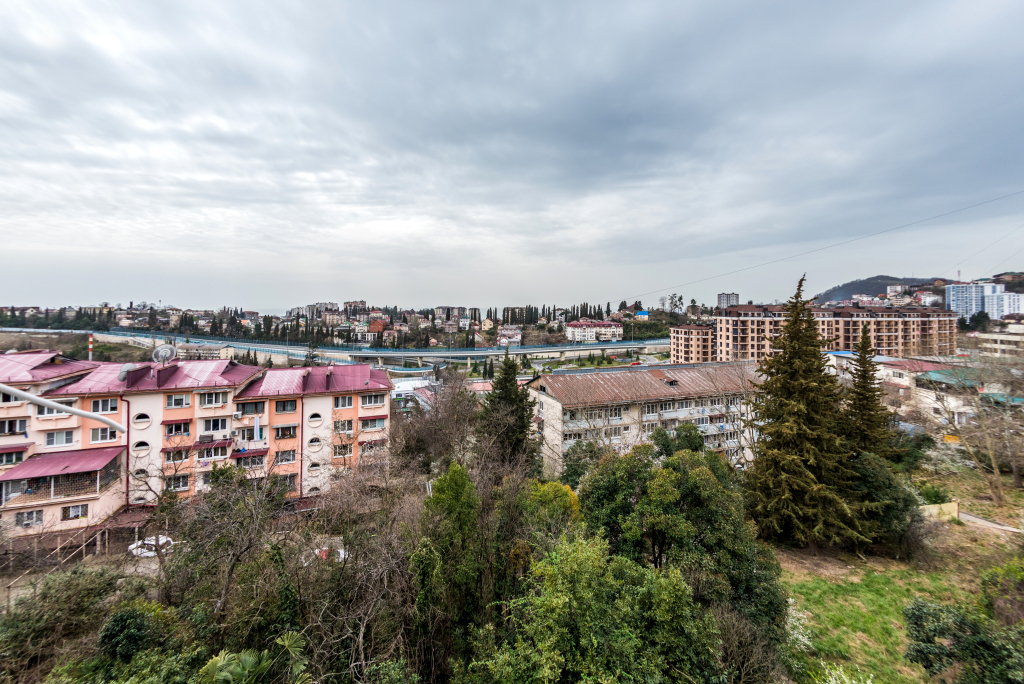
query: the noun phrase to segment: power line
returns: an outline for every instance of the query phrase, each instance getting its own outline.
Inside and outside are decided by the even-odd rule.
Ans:
[[[1018,230],[1024,226],[1024,224],[1021,224],[1006,234],[976,252],[949,269],[941,272],[937,275],[941,276],[957,268],[982,252],[993,246]]]
[[[1024,251],[1024,247],[1021,248],[1002,261],[998,264],[987,271],[988,273],[992,273],[994,274],[997,269],[1005,263]]]
[[[978,203],[939,214],[901,225],[836,243],[754,265],[687,282],[624,298],[626,301],[638,299],[645,296],[679,288],[751,270],[848,244],[923,223],[969,210],[1015,196],[1024,194],[1024,189]]]

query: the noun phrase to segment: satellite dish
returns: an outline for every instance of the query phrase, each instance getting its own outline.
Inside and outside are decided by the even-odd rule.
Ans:
[[[167,344],[163,344],[158,346],[153,350],[152,357],[155,362],[160,363],[165,363],[176,357],[176,349],[173,345]]]
[[[124,382],[126,379],[129,372],[136,369],[138,367],[132,363],[125,363],[121,368],[119,372],[118,377],[119,381]]]

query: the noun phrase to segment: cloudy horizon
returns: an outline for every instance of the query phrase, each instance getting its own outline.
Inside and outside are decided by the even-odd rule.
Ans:
[[[300,3],[89,3],[9,2],[0,7],[0,226],[4,280],[0,303],[50,306],[147,300],[187,307],[242,306],[272,313],[309,302],[359,299],[404,307],[642,301],[673,293],[711,303],[718,291],[738,292],[743,301],[785,299],[805,271],[812,294],[856,278],[878,275],[971,278],[1024,266],[1024,194],[844,246],[719,278],[706,279],[1024,190],[1024,47],[1016,37],[1024,6],[1010,2],[834,5],[734,3]]]

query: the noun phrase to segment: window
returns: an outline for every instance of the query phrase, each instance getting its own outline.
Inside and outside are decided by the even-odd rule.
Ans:
[[[117,438],[117,434],[114,429],[106,427],[100,428],[92,428],[90,434],[90,442],[94,443],[115,441]]]
[[[189,488],[189,474],[183,475],[176,475],[165,478],[165,489],[175,491],[187,491]]]
[[[360,420],[362,431],[383,429],[385,426],[385,419],[381,418],[376,419]]]
[[[68,506],[61,508],[61,520],[64,521],[86,518],[88,515],[88,504],[82,504],[78,505]]]
[[[283,464],[294,463],[296,460],[296,451],[294,450],[276,451],[274,460],[276,464]]]
[[[242,428],[240,431],[240,437],[242,441],[247,441],[264,440],[265,428],[261,425],[257,435],[254,427]]]
[[[334,423],[334,432],[338,433],[353,432],[353,420],[335,420]]]
[[[607,438],[616,438],[621,437],[622,431],[622,427],[612,427],[604,429],[604,436]]]
[[[609,418],[612,419],[622,419],[622,407],[616,407],[608,410]]]
[[[317,487],[313,487],[308,490],[309,495],[310,494],[318,494],[321,490]]]
[[[73,444],[73,431],[68,431],[46,432],[46,446],[61,446]]]
[[[648,404],[644,406],[644,415],[652,415],[657,414],[658,410],[657,404]]]
[[[674,409],[674,402],[664,402],[660,404],[659,409],[661,411],[669,411]]]
[[[165,426],[165,434],[167,437],[182,436],[186,436],[190,434],[190,423],[177,423],[175,424],[170,424]]]
[[[94,413],[115,413],[118,409],[118,401],[115,397],[110,399],[104,399],[92,400],[92,406],[91,411]]]
[[[296,437],[296,426],[287,426],[285,427],[279,427],[275,428],[275,439],[281,440],[282,439],[290,439]]]
[[[659,423],[645,423],[642,427],[644,434],[649,434],[653,433],[653,431],[659,427]]]
[[[568,421],[573,421],[577,420],[577,411],[573,410],[563,411],[563,420]]]
[[[0,420],[0,434],[13,434],[26,432],[27,428],[27,419],[9,419],[7,420]]]
[[[339,397],[334,397],[334,408],[337,409],[351,408],[353,405],[352,396],[341,396]]]
[[[313,472],[318,472],[321,467],[320,463],[316,462],[314,462],[309,465],[308,471]]]
[[[204,487],[209,487],[211,483],[211,473],[207,471],[202,473],[202,483]]]
[[[145,441],[138,441],[133,446],[133,450],[140,451],[147,451],[150,447],[149,443]]]
[[[227,447],[215,447],[203,449],[199,451],[199,458],[204,460],[215,459],[222,459],[227,457]]]
[[[706,416],[702,416],[696,418],[694,422],[698,425],[706,425],[710,424],[710,418]]]
[[[287,474],[289,475],[278,476],[278,480],[283,487],[284,491],[293,492],[297,490],[297,474]]]
[[[320,449],[322,445],[320,438],[314,436],[308,440],[308,445],[310,449],[315,451]]]
[[[352,451],[352,445],[333,445],[333,458],[342,458],[351,455]]]
[[[297,404],[296,400],[276,401],[276,413],[294,413],[297,409]]]
[[[38,525],[42,525],[43,521],[43,510],[39,510],[20,512],[16,513],[16,525],[26,527]]]
[[[165,452],[165,462],[172,463],[184,461],[189,458],[189,450],[185,449],[177,449]]]
[[[175,394],[166,396],[166,408],[178,408],[189,407],[191,395],[189,394]]]
[[[601,420],[603,417],[603,411],[599,409],[588,409],[586,412],[586,420]]]
[[[211,392],[201,393],[199,402],[200,406],[218,406],[227,404],[228,400],[228,391],[220,391],[218,392]]]
[[[384,404],[386,395],[384,394],[361,395],[361,406],[365,407],[370,406],[378,406]]]
[[[144,478],[148,477],[148,471],[144,469],[139,469],[134,472],[134,476],[138,478]]]
[[[0,454],[0,465],[13,465],[22,462],[24,455],[24,451],[18,451],[16,452],[9,452],[4,454]]]
[[[254,468],[263,466],[264,462],[264,455],[254,455],[256,456],[243,457],[236,459],[238,467],[245,468]]]
[[[894,378],[901,379],[905,378],[905,374],[903,372],[897,371],[893,371],[892,375]]]
[[[580,432],[568,432],[563,435],[564,441],[570,441],[579,440],[583,438],[583,434]]]
[[[264,411],[264,402],[247,402],[238,404],[239,411],[244,415],[251,415],[262,414]]]
[[[150,416],[145,413],[139,413],[134,416],[133,422],[138,424],[147,423],[150,421]]]
[[[227,418],[215,418],[213,419],[204,419],[204,432],[224,431],[228,429],[227,424]]]
[[[49,407],[37,405],[37,415],[40,416],[63,415],[67,415],[66,412]],[[62,400],[55,403],[70,407],[74,404],[74,400]]]
[[[308,421],[311,423],[318,422],[322,420],[321,414],[315,412],[308,415]]]
[[[0,403],[9,403],[20,402],[24,400],[6,392],[0,392]]]

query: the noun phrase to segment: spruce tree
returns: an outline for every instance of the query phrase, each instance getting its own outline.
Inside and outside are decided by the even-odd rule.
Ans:
[[[890,413],[882,403],[883,393],[877,379],[877,365],[873,359],[875,351],[871,344],[868,325],[864,323],[860,339],[856,345],[851,387],[847,393],[844,412],[846,436],[850,446],[857,453],[871,453],[883,457],[890,457],[889,438]]]
[[[512,465],[524,459],[529,471],[539,474],[538,451],[537,441],[531,437],[532,418],[535,401],[530,398],[528,388],[519,386],[517,378],[518,368],[515,359],[506,353],[499,372],[493,383],[491,392],[485,396],[479,415],[477,430],[478,444],[493,446],[493,452],[503,465]]]
[[[773,346],[777,353],[762,360],[758,370],[763,379],[752,402],[753,416],[751,423],[760,435],[753,448],[755,459],[746,482],[750,515],[758,525],[761,538],[816,547],[819,543],[831,545],[846,541],[869,542],[860,531],[852,479],[856,476],[848,465],[848,453],[841,435],[840,398],[837,378],[827,373],[820,336],[808,300],[803,298],[804,277],[787,305],[785,323]]]

